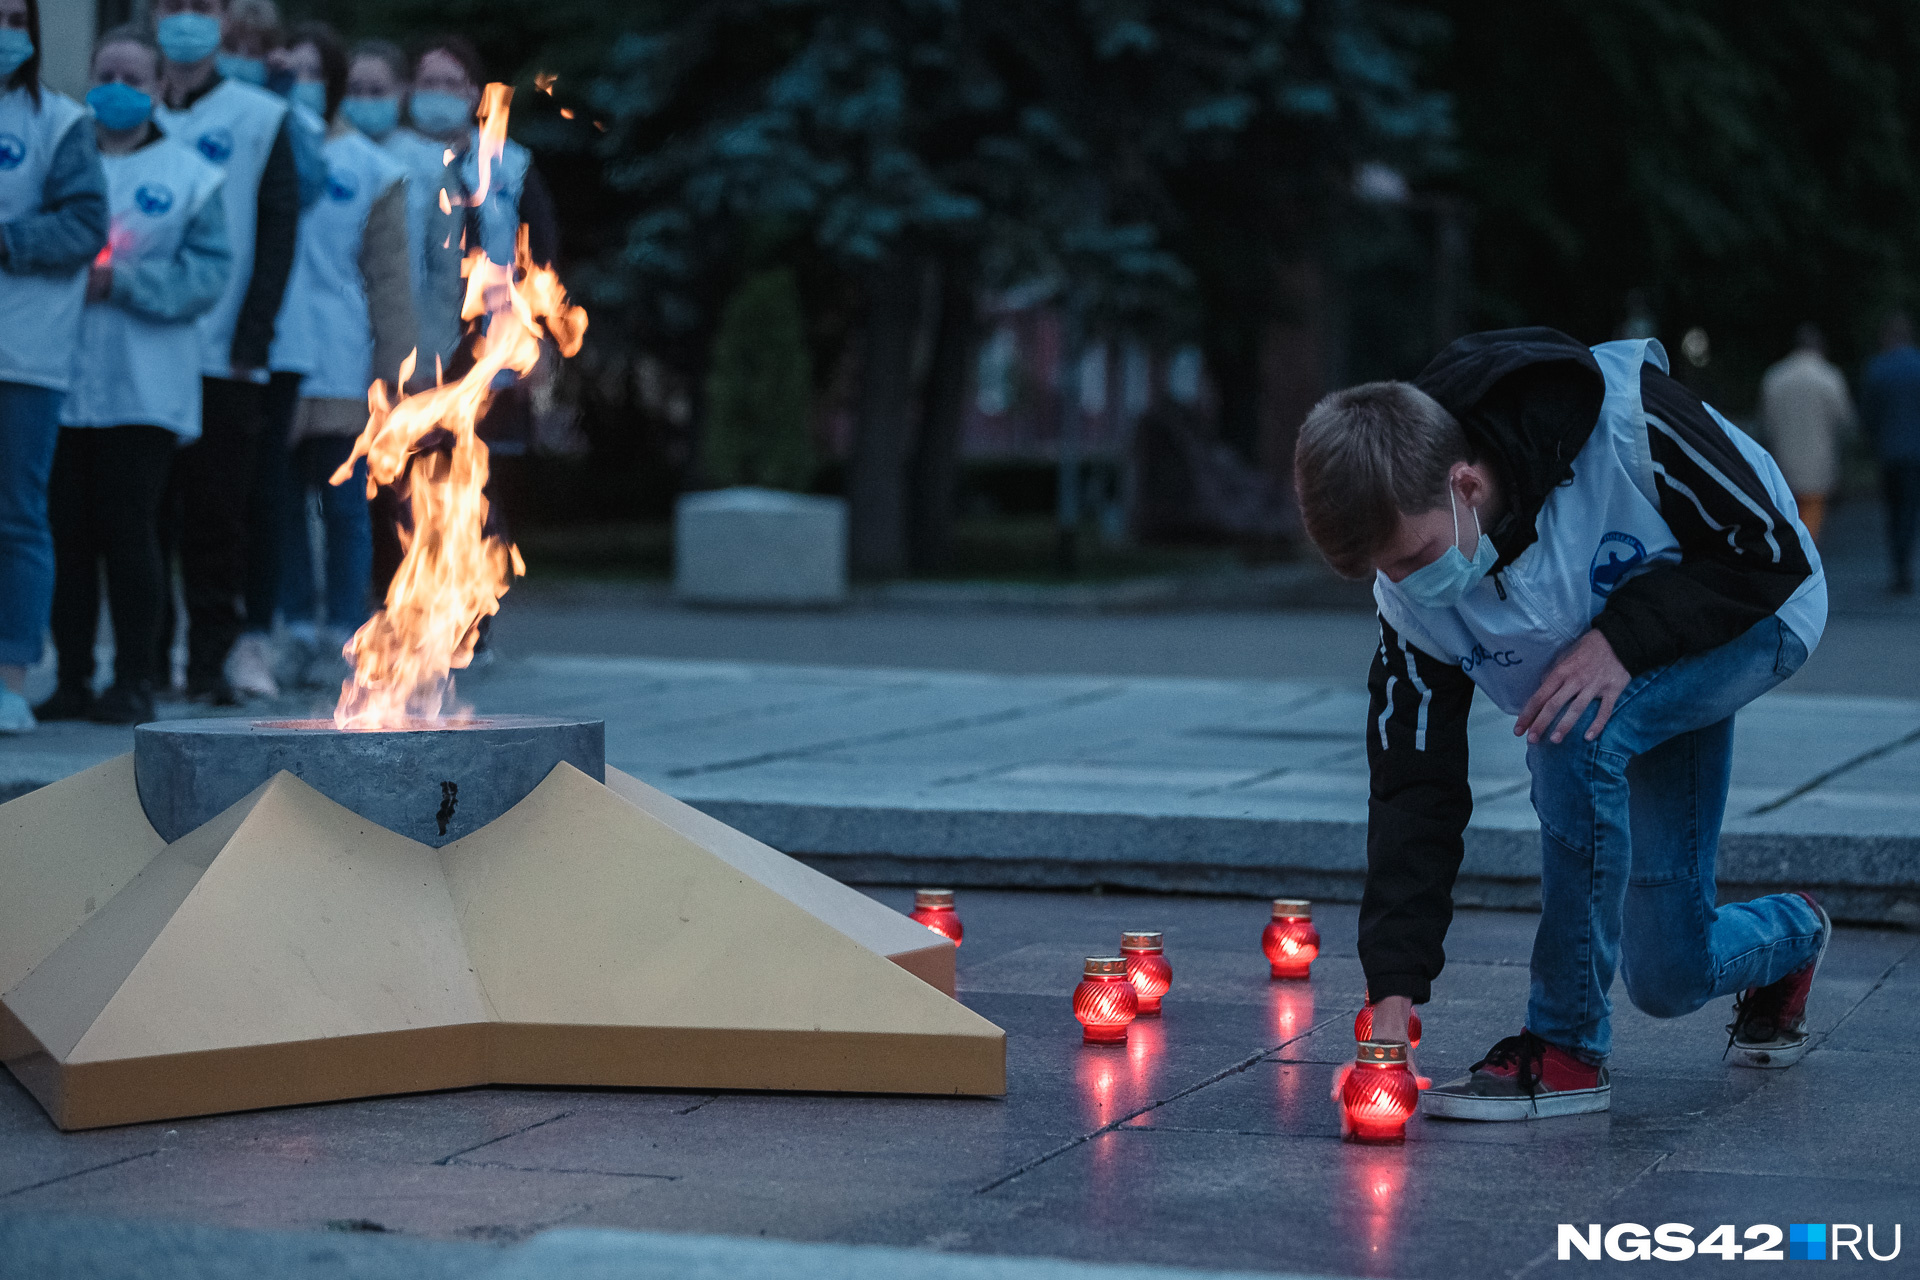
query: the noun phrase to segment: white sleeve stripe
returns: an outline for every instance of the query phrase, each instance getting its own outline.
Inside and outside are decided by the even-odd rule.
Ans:
[[[1424,752],[1426,744],[1428,710],[1432,695],[1430,689],[1418,676],[1415,658],[1403,635],[1400,639],[1400,646],[1410,682],[1420,695],[1416,721],[1415,750]]]
[[[1377,720],[1377,731],[1383,751],[1389,749],[1386,726],[1393,711],[1393,689],[1398,677],[1389,676],[1385,688],[1385,705]]]
[[[1701,501],[1691,488],[1675,477],[1660,463],[1654,462],[1655,475],[1673,489],[1692,502],[1704,522],[1715,531],[1725,533],[1728,546],[1737,552],[1737,527],[1722,524],[1712,518],[1706,511]]]
[[[1655,415],[1646,414],[1647,422],[1676,444],[1706,475],[1760,518],[1765,527],[1765,539],[1771,550],[1774,563],[1780,563],[1783,554],[1774,534],[1775,523],[1767,512],[1738,486],[1732,482],[1667,424]],[[1696,506],[1700,506],[1699,499],[1690,494]],[[1723,527],[1715,523],[1715,529]]]

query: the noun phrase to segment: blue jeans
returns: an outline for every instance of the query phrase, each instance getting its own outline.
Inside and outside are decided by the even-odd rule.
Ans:
[[[289,624],[313,621],[316,601],[305,493],[318,490],[325,538],[326,625],[344,631],[353,632],[369,618],[372,563],[372,536],[366,489],[366,460],[358,461],[352,478],[337,486],[327,483],[333,472],[350,455],[354,441],[351,437],[317,436],[302,441],[292,450],[290,500],[282,505],[278,594],[281,615]]]
[[[58,418],[63,393],[23,383],[0,382],[0,665],[30,666],[40,661],[51,611],[55,574],[53,545],[48,512],[48,488],[59,431]],[[31,323],[16,317],[14,323]]]
[[[1768,618],[1731,643],[1642,674],[1629,683],[1597,741],[1584,741],[1593,706],[1558,746],[1544,739],[1528,750],[1533,802],[1543,830],[1542,915],[1532,955],[1527,1027],[1543,1039],[1597,1064],[1611,1051],[1609,988],[1619,968],[1634,1006],[1656,1017],[1680,1017],[1721,996],[1780,979],[1815,958],[1821,926],[1811,905],[1794,893],[1716,907],[1715,861],[1730,779],[1735,711],[1796,672],[1808,657],[1804,644],[1777,618]]]

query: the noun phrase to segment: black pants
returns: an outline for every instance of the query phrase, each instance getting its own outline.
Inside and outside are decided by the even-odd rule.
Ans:
[[[198,693],[219,685],[227,655],[243,629],[248,555],[247,539],[255,445],[260,432],[266,387],[224,378],[203,378],[202,433],[198,440],[176,451],[159,518],[163,563],[177,555],[188,622],[188,688]],[[160,642],[162,673],[175,628],[171,594],[166,597]]]
[[[304,375],[274,371],[264,391],[260,433],[256,443],[248,513],[247,562],[244,597],[245,629],[264,632],[271,629],[278,598],[281,532],[285,521],[285,507],[296,500],[287,443]]]
[[[1920,463],[1893,461],[1885,461],[1881,465],[1883,491],[1886,507],[1887,533],[1894,585],[1909,588],[1912,584],[1911,561],[1916,532],[1920,530]]]
[[[62,428],[49,484],[49,516],[54,539],[56,572],[51,622],[58,664],[58,680],[63,687],[90,686],[95,672],[94,648],[98,619],[100,565],[104,561],[115,646],[114,681],[127,687],[150,687],[160,673],[153,665],[160,628],[165,583],[155,522],[175,447],[174,433],[156,426],[126,425],[105,428]]]

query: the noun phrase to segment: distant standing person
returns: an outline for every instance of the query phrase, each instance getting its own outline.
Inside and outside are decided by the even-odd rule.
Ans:
[[[196,320],[219,300],[230,269],[219,168],[188,145],[166,137],[150,122],[159,82],[159,52],[145,30],[124,26],[104,34],[96,49],[88,101],[107,180],[111,225],[108,251],[90,270],[84,310],[49,493],[57,566],[52,625],[58,663],[56,691],[34,711],[41,720],[88,718],[105,723],[135,724],[153,720],[161,604],[166,585],[159,553],[157,515],[176,441],[191,441],[200,431],[201,388]],[[105,567],[115,652],[113,683],[98,699],[92,693],[102,563]]]
[[[285,100],[262,88],[220,76],[215,63],[228,13],[224,0],[154,0],[152,11],[161,52],[163,104],[154,117],[165,133],[186,143],[226,172],[222,195],[232,258],[232,273],[219,303],[199,321],[203,427],[199,440],[176,451],[162,512],[163,544],[177,541],[189,628],[188,696],[230,705],[236,699],[223,667],[243,627],[250,482],[263,413],[269,347],[292,261],[300,207],[299,182]],[[163,622],[162,647],[172,638]]]
[[[40,660],[54,585],[54,553],[48,518],[48,486],[58,435],[58,414],[69,380],[90,262],[106,243],[108,217],[105,182],[92,130],[79,103],[42,86],[38,0],[0,0],[0,257],[0,431],[0,734],[32,731],[36,722],[22,692],[27,668]]]
[[[1761,382],[1761,440],[1775,459],[1788,482],[1802,521],[1818,541],[1828,500],[1836,485],[1839,438],[1854,424],[1854,409],[1843,374],[1825,358],[1823,334],[1813,324],[1802,324],[1796,334],[1796,350],[1769,368]]]
[[[320,111],[328,126],[324,151],[329,171],[327,197],[302,216],[296,263],[273,352],[275,368],[294,368],[304,375],[291,432],[291,470],[281,511],[278,607],[287,627],[280,682],[292,688],[341,680],[341,647],[368,617],[372,551],[364,459],[342,485],[329,483],[367,424],[369,385],[384,378],[390,396],[416,339],[408,259],[406,175],[400,163],[358,129],[342,108],[349,82],[347,54],[330,28],[316,22],[294,27],[287,54],[302,86],[321,86]],[[318,498],[325,538],[325,612],[318,625],[307,508],[308,493]]]
[[[1862,386],[1861,417],[1880,462],[1892,574],[1890,589],[1899,595],[1913,591],[1911,560],[1916,531],[1920,531],[1920,351],[1914,347],[1911,320],[1898,312],[1887,320],[1882,333],[1882,351],[1868,366]]]

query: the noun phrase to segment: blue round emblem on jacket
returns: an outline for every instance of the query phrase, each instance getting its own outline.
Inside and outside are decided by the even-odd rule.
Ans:
[[[17,168],[24,160],[27,153],[27,145],[23,139],[9,133],[0,133],[0,170],[11,170]]]
[[[1632,535],[1619,531],[1609,531],[1603,535],[1590,565],[1590,580],[1592,591],[1605,599],[1629,573],[1645,563],[1647,554],[1642,543]]]
[[[134,194],[134,204],[144,215],[158,217],[165,214],[171,209],[174,200],[173,193],[166,186],[156,183],[146,183],[137,188]]]
[[[329,171],[327,183],[327,192],[330,198],[338,202],[349,202],[357,196],[359,187],[357,179],[352,173],[345,171]]]
[[[201,135],[195,145],[202,155],[216,163],[225,164],[231,157],[235,145],[231,131],[221,128],[211,130]]]

